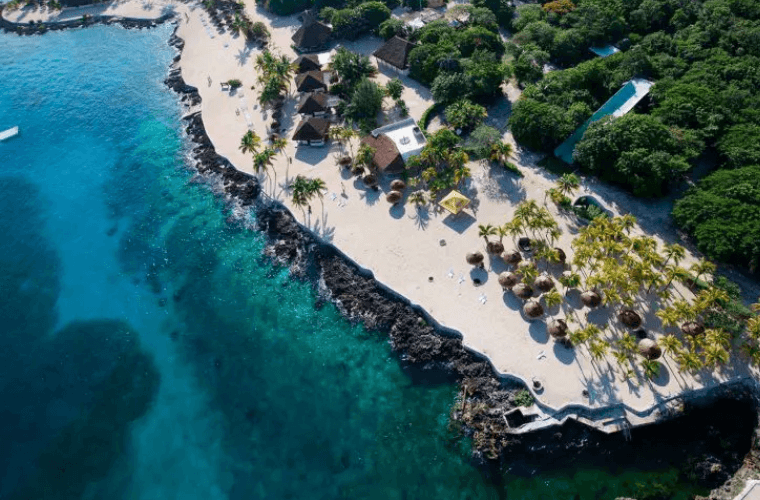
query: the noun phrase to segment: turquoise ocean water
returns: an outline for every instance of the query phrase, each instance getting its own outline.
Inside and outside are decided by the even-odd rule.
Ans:
[[[673,470],[626,470],[572,463],[532,477],[486,472],[470,463],[468,442],[449,427],[448,414],[457,391],[454,385],[401,367],[383,336],[346,323],[330,304],[315,310],[315,295],[308,285],[291,281],[284,270],[273,268],[260,258],[261,237],[230,218],[222,201],[185,169],[180,113],[175,96],[161,84],[174,53],[166,44],[171,26],[131,32],[117,27],[99,27],[34,37],[0,36],[0,129],[20,125],[22,135],[0,146],[0,499],[424,499],[595,499],[652,491],[655,484],[680,491],[674,498],[687,498],[690,489]]]

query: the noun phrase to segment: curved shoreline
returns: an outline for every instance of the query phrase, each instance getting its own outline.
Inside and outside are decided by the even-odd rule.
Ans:
[[[368,328],[388,332],[394,351],[400,353],[403,361],[430,367],[441,367],[457,376],[467,390],[466,405],[473,407],[484,404],[485,408],[470,432],[489,432],[500,453],[505,449],[522,448],[549,454],[575,453],[579,450],[603,446],[608,438],[595,433],[591,428],[569,422],[573,432],[567,432],[566,418],[552,423],[552,427],[521,435],[517,443],[504,415],[516,408],[513,402],[518,383],[508,380],[511,375],[499,375],[486,357],[463,346],[460,334],[442,327],[422,309],[375,280],[371,272],[361,267],[331,244],[322,241],[298,223],[288,210],[277,203],[262,199],[257,178],[238,170],[224,157],[218,154],[207,134],[200,111],[195,109],[201,103],[197,88],[185,84],[177,66],[179,55],[170,69],[166,84],[177,93],[189,112],[183,119],[188,122],[185,130],[192,142],[191,151],[195,169],[201,174],[220,181],[228,195],[243,207],[252,207],[256,214],[259,227],[268,237],[267,254],[275,260],[290,265],[295,274],[311,280],[327,298],[335,302],[343,314],[352,321],[360,321]],[[172,18],[169,14],[161,20],[141,20],[108,16],[85,23],[67,22],[55,25],[57,30],[96,24],[119,24],[127,28],[138,28],[155,26]],[[699,398],[705,401],[724,397],[732,388],[720,385]],[[0,27],[17,34],[42,33],[39,29],[28,33],[19,33],[17,25],[4,20],[0,8]],[[174,34],[168,43],[181,51],[185,43]],[[490,443],[487,438],[479,452],[488,451]],[[560,444],[556,436],[558,429],[565,434]],[[753,392],[739,397],[753,399]],[[601,410],[581,407],[591,413]],[[459,417],[465,411],[458,409]],[[7,29],[6,24],[12,25],[13,29]]]

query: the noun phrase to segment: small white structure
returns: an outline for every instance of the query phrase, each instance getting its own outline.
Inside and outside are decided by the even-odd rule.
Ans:
[[[19,129],[16,125],[16,127],[11,128],[2,132],[0,132],[0,141],[3,141],[11,138],[19,134]]]
[[[376,138],[382,134],[389,138],[395,145],[405,162],[412,156],[419,154],[426,144],[426,139],[413,118],[408,118],[401,121],[390,124],[376,129],[371,132],[371,135]]]

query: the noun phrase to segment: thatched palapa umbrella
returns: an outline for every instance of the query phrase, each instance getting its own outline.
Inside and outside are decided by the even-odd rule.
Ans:
[[[395,190],[391,190],[386,196],[386,201],[390,203],[395,205],[397,203],[401,200],[403,196],[401,192]]]
[[[602,300],[600,295],[596,291],[591,290],[581,293],[581,299],[582,303],[586,306],[592,308],[598,307],[601,303]]]
[[[543,308],[539,302],[535,300],[528,300],[523,307],[523,313],[530,318],[538,318],[544,314]]]
[[[627,308],[622,310],[618,314],[618,320],[622,323],[627,327],[633,329],[639,328],[642,324],[642,320],[641,316],[632,309]]]
[[[550,290],[555,287],[555,283],[549,275],[541,274],[534,282],[534,286],[542,292],[546,292]]]
[[[504,250],[504,246],[501,242],[497,241],[489,241],[486,246],[486,249],[488,253],[496,255],[501,254]]]
[[[567,335],[568,331],[568,326],[564,319],[553,319],[549,324],[547,328],[547,332],[554,338],[563,338]]]
[[[528,285],[524,283],[520,283],[514,286],[512,290],[515,295],[521,299],[526,300],[532,297],[533,293],[532,288]]]
[[[374,174],[370,173],[366,175],[365,175],[363,179],[363,181],[367,186],[372,188],[376,187],[378,182],[377,178]]]
[[[555,247],[554,249],[557,253],[559,261],[564,264],[566,261],[566,257],[567,259],[566,253],[561,248]]]
[[[468,264],[477,266],[481,266],[484,260],[484,257],[482,253],[478,251],[474,252],[470,252],[466,254],[466,260]]]
[[[519,251],[515,250],[511,250],[513,251],[504,252],[502,255],[503,260],[507,263],[515,266],[522,261],[522,256]]]
[[[526,237],[521,237],[518,241],[518,247],[524,252],[529,252],[532,250],[530,238]]]
[[[338,162],[340,166],[350,166],[352,162],[351,157],[346,155],[341,157],[340,158]]]
[[[519,276],[514,273],[508,272],[504,272],[499,275],[498,280],[499,284],[501,285],[504,290],[511,289],[517,284],[520,280]]]
[[[644,357],[649,360],[654,360],[659,358],[662,354],[662,349],[658,346],[654,340],[647,338],[643,338],[638,344],[638,349],[640,354]]]
[[[403,180],[397,179],[393,181],[392,181],[390,185],[391,189],[397,191],[403,191],[406,187],[406,185]]]
[[[702,324],[695,321],[688,321],[681,326],[681,331],[685,334],[689,335],[693,337],[698,336],[704,334],[705,330],[704,326]]]

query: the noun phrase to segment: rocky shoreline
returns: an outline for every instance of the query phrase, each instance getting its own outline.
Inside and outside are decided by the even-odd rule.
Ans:
[[[514,398],[525,386],[499,377],[485,357],[464,347],[460,336],[437,325],[427,314],[384,286],[333,246],[320,240],[300,225],[285,207],[262,196],[257,178],[238,170],[215,150],[208,136],[198,107],[201,101],[197,88],[187,85],[182,78],[177,55],[164,83],[179,95],[188,112],[183,118],[191,146],[192,167],[201,175],[218,183],[232,202],[255,211],[258,228],[269,238],[266,253],[274,262],[289,266],[294,276],[309,280],[321,292],[319,302],[331,300],[348,319],[388,335],[393,349],[404,365],[454,378],[462,390],[452,412],[452,421],[458,422],[459,430],[472,437],[474,456],[488,469],[508,468],[514,473],[530,475],[554,466],[567,466],[568,461],[600,459],[601,463],[638,465],[669,462],[683,464],[682,472],[706,488],[720,488],[709,498],[731,498],[733,475],[739,480],[760,470],[760,447],[756,434],[757,416],[756,395],[748,390],[726,391],[710,399],[686,404],[683,415],[675,419],[634,430],[629,441],[621,434],[606,435],[571,419],[561,426],[519,435],[512,434],[506,415],[518,408]],[[48,30],[73,28],[93,24],[119,24],[127,28],[139,28],[155,26],[170,19],[170,15],[151,21],[116,18],[47,26]],[[6,21],[0,15],[0,29],[22,35],[41,33]],[[181,52],[185,44],[174,32],[168,43]]]

